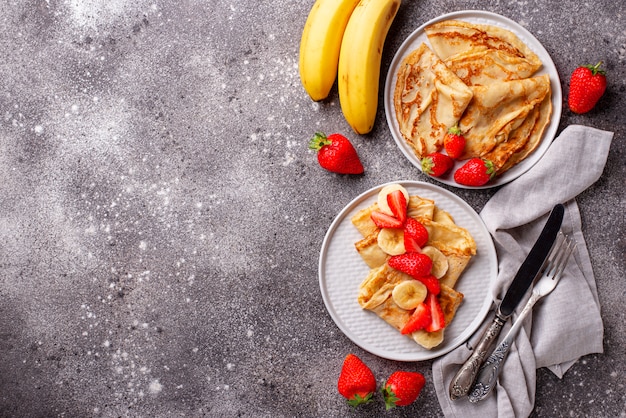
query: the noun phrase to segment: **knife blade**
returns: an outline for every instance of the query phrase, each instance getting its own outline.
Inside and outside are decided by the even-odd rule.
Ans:
[[[511,284],[496,311],[495,317],[468,359],[459,370],[450,383],[449,390],[450,399],[454,400],[466,396],[473,385],[479,370],[492,345],[497,339],[503,326],[512,314],[542,267],[553,245],[562,224],[564,213],[564,208],[563,204],[556,204],[552,210],[538,238],[524,261],[518,270]]]

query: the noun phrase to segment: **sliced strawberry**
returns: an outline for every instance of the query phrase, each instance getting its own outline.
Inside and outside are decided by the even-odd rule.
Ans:
[[[443,312],[438,299],[435,294],[429,293],[426,300],[426,303],[429,308],[431,317],[431,322],[426,328],[426,332],[434,332],[444,328],[446,326]]]
[[[429,236],[428,231],[420,222],[413,218],[408,217],[405,223],[404,228],[404,240],[405,250],[408,252],[419,252],[421,248],[425,246],[428,241]]]
[[[432,267],[432,260],[425,254],[414,252],[391,256],[388,261],[388,265],[393,268],[416,278],[430,274]]]
[[[409,234],[408,235],[405,229],[404,234],[404,243],[405,251],[410,253],[411,252],[416,252],[414,253],[420,252],[421,248],[421,247],[418,242],[414,237]]]
[[[420,303],[415,309],[407,322],[401,330],[401,334],[409,334],[421,329],[425,328],[431,324],[431,317],[430,308],[424,303]]]
[[[388,205],[392,212],[395,218],[397,218],[403,225],[407,218],[407,202],[406,198],[401,190],[395,190],[387,195],[387,201]]]
[[[378,211],[372,211],[370,216],[372,220],[378,228],[402,228],[403,223],[399,220],[393,216],[388,215]]]
[[[431,294],[438,295],[440,292],[440,283],[438,278],[431,274],[414,278],[423,283],[426,287],[430,295]]]

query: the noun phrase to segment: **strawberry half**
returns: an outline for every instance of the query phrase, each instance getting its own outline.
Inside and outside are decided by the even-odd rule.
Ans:
[[[393,268],[416,278],[422,277],[430,274],[432,267],[432,260],[425,254],[413,252],[391,256],[388,261],[388,265]]]
[[[434,332],[444,328],[446,326],[443,312],[438,299],[435,294],[429,293],[426,300],[426,303],[430,310],[431,318],[431,322],[426,328],[426,332]]]
[[[438,295],[440,292],[440,283],[438,278],[431,274],[419,277],[414,278],[419,281],[425,285],[430,295],[431,294]]]
[[[388,205],[392,212],[395,218],[397,218],[403,225],[407,218],[407,202],[406,198],[404,194],[401,190],[395,190],[387,195],[386,197]]]
[[[371,370],[363,362],[360,358],[353,354],[348,354],[344,360],[338,383],[338,390],[340,394],[348,400],[348,404],[355,407],[362,404],[371,402],[373,394],[376,389],[376,380]]]
[[[419,252],[426,244],[428,242],[429,236],[428,230],[424,226],[424,225],[415,219],[410,217],[408,217],[405,223],[404,228],[404,244],[406,252]]]
[[[379,211],[372,211],[370,215],[372,220],[378,228],[402,228],[403,224],[400,220],[393,216],[383,213]]]
[[[424,303],[420,303],[415,309],[409,318],[407,322],[401,330],[401,334],[406,335],[425,328],[430,325],[431,321],[431,317],[430,308]]]

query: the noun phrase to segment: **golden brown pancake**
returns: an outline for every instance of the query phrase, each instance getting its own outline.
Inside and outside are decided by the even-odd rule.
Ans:
[[[373,312],[390,325],[399,331],[402,329],[409,319],[413,311],[400,308],[393,300],[392,293],[395,286],[400,283],[407,280],[416,280],[409,276],[390,267],[386,263],[376,269],[372,269],[366,278],[361,284],[359,289],[358,302],[362,308]],[[456,291],[445,284],[441,284],[441,290],[438,296],[438,300],[444,314],[446,327],[451,323],[464,297],[462,293]],[[415,341],[421,344],[423,340],[414,338]],[[430,349],[436,345],[426,346],[422,344],[425,348]]]
[[[422,43],[418,48],[405,57],[400,66],[397,76],[397,80],[394,92],[394,107],[400,131],[402,135],[419,159],[434,151],[441,149],[446,131],[457,122],[472,98],[472,91],[430,50],[426,44]]]
[[[524,131],[520,133],[516,132],[511,133],[513,137],[525,135],[525,130],[529,128],[528,137],[523,146],[519,147],[502,165],[496,165],[497,174],[503,173],[524,159],[535,150],[541,141],[545,129],[549,123],[552,110],[552,100],[551,95],[547,95],[539,107],[535,107],[532,118],[529,114],[528,120],[522,125],[526,125]],[[518,130],[522,129],[521,125]]]
[[[484,85],[497,80],[507,81],[531,77],[542,66],[542,62],[534,52],[512,32],[494,25],[477,24],[455,20],[446,20],[426,27],[425,31],[433,50],[457,76],[463,80],[467,85]]]
[[[376,268],[384,264],[390,256],[380,248],[377,240],[379,231],[375,231],[361,240],[356,242],[354,246],[366,264],[371,268]]]
[[[451,254],[446,255],[448,263],[448,269],[445,274],[440,280],[440,285],[445,285],[451,288],[454,288],[461,275],[466,268],[470,261],[471,256],[465,255]]]
[[[541,105],[544,100],[550,93],[550,82],[548,74],[531,78],[509,81],[497,81],[485,86],[473,86],[473,97],[461,119],[459,125],[466,140],[465,150],[462,159],[484,156],[500,144],[508,140],[511,132],[520,127],[526,118],[534,108]]]
[[[420,197],[416,195],[410,195],[407,208],[407,215],[416,219],[433,219],[435,213],[437,209],[433,200]]]
[[[378,210],[378,205],[379,204],[376,203],[358,211],[351,219],[352,223],[358,231],[363,237],[367,237],[379,230],[371,218],[372,211]]]
[[[428,244],[433,246],[440,250],[444,255],[448,255],[452,254],[462,256],[471,256],[476,254],[476,244],[474,240],[467,230],[454,224],[445,223],[441,223],[425,219],[421,219],[420,221],[428,231],[429,235]]]

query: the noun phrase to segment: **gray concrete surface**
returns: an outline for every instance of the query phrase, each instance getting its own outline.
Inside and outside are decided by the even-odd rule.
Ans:
[[[431,380],[430,361],[403,365],[363,352],[339,331],[324,307],[318,284],[318,257],[324,234],[337,213],[356,195],[381,183],[407,178],[431,181],[410,165],[393,142],[380,106],[374,132],[361,138],[351,133],[341,114],[336,93],[324,103],[312,104],[299,83],[297,44],[312,1],[258,1],[26,0],[2,2],[0,29],[0,417],[182,417],[381,416],[380,404],[352,412],[336,392],[336,381],[343,358],[350,351],[362,356],[378,375],[400,366],[425,373],[427,384],[415,405],[385,414],[389,416],[442,416]],[[566,93],[569,73],[579,64],[604,60],[610,87],[595,111],[580,117],[564,110],[558,131],[571,124],[583,124],[616,132],[603,177],[579,197],[585,235],[594,266],[605,327],[604,354],[585,356],[560,380],[546,370],[539,370],[535,417],[625,417],[624,232],[626,31],[624,2],[532,1],[498,2],[405,0],[384,46],[383,74],[402,41],[419,25],[443,13],[467,9],[489,10],[516,20],[534,34],[553,57]],[[315,130],[346,132],[356,145],[367,172],[354,178],[322,172],[306,143]],[[478,211],[496,190],[470,191],[450,188]]]

